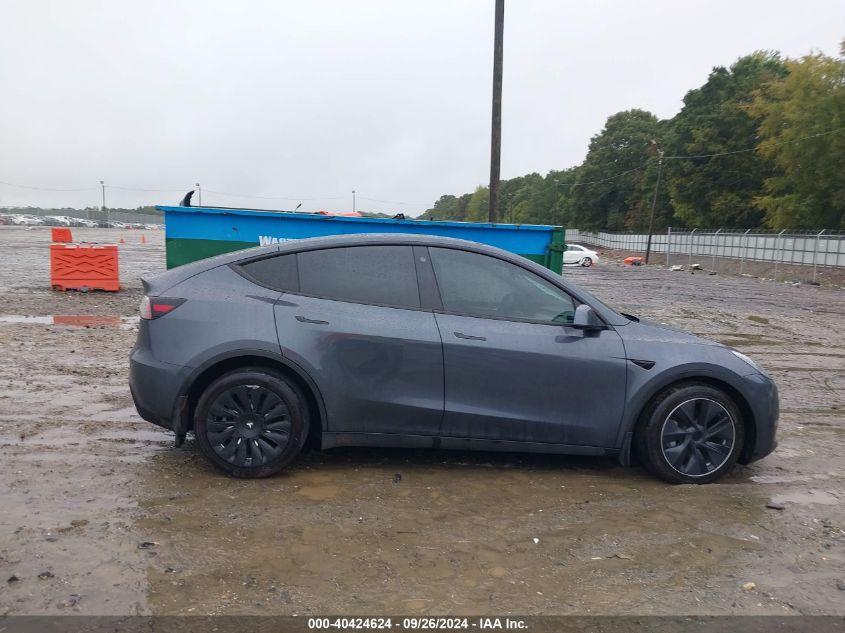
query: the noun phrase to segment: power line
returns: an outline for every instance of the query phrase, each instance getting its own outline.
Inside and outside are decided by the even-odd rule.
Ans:
[[[358,195],[357,197],[363,200],[387,204],[393,204],[413,206],[423,206],[429,203],[413,202],[399,201],[378,199],[366,197]]]
[[[31,190],[65,192],[79,192],[96,190],[98,187],[76,188],[63,188],[39,186],[35,186],[25,185],[3,181],[0,181],[0,184],[13,187]]]
[[[685,155],[665,156],[666,159],[686,159],[709,158],[732,155],[756,151],[759,150],[762,144],[756,146],[739,150],[709,154],[693,155]],[[845,131],[845,127],[841,127],[836,129],[813,134],[799,138],[769,144],[770,147],[796,143],[811,139],[839,133]]]
[[[712,158],[738,154],[756,151],[760,149],[761,144],[753,147],[737,150],[709,154],[691,155],[677,155],[663,156],[664,159],[691,159]],[[569,183],[560,183],[560,186],[575,188],[574,187],[601,183],[613,180],[634,172],[645,168],[648,163],[642,165],[607,178],[592,181]],[[845,127],[834,129],[809,135],[799,138],[770,144],[769,146],[777,146],[796,143],[811,139],[839,133],[845,131]]]
[[[168,193],[177,192],[185,192],[185,187],[180,188],[158,189],[144,188],[128,187],[112,185],[103,185],[108,189],[113,189],[127,191],[150,192]]]
[[[204,189],[205,192],[223,196],[245,198],[275,200],[298,201],[311,201],[334,200],[347,199],[347,196],[306,197],[288,196],[279,196],[259,195],[223,192],[208,189]]]
[[[345,200],[347,196],[300,197],[296,196],[260,195],[218,191],[206,189],[207,193],[230,197],[253,199],[295,201],[316,201]],[[0,180],[0,185],[35,191],[58,192],[86,192],[95,191],[99,187],[79,187],[75,188],[27,185]],[[706,154],[688,155],[669,155],[662,158],[677,160],[714,158],[758,151],[762,145],[736,150]],[[558,186],[573,188],[608,182],[648,167],[648,162],[641,165],[609,177],[590,181],[570,183],[559,183]],[[767,144],[771,147],[797,143],[812,139],[845,132],[845,126],[835,129],[816,133],[795,139],[788,140]],[[180,188],[147,188],[104,185],[105,188],[117,190],[158,193],[185,192],[190,187]],[[413,206],[426,206],[427,203],[388,200],[358,196],[363,200],[386,204],[395,204]]]
[[[562,186],[574,188],[575,187],[601,183],[616,179],[639,170],[644,169],[647,165],[647,163],[607,178],[592,181],[569,183],[559,183],[559,186]]]

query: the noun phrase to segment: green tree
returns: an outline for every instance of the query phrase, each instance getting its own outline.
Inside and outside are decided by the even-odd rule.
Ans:
[[[800,229],[845,228],[845,41],[839,57],[835,58],[819,54],[810,55],[787,63],[789,74],[780,80],[772,82],[760,89],[748,112],[761,119],[759,133],[762,139],[758,155],[774,162],[779,171],[765,179],[764,190],[755,200],[756,207],[764,212],[767,224],[775,229]]]
[[[466,215],[465,219],[469,221],[480,222],[486,221],[488,217],[489,207],[489,191],[487,187],[479,186],[472,195],[466,207]]]
[[[440,197],[433,207],[427,210],[418,217],[422,220],[447,220],[458,221],[466,219],[466,208],[472,194],[465,194],[461,196],[456,196],[447,194]]]
[[[591,139],[588,152],[584,162],[577,171],[575,181],[569,189],[566,216],[567,223],[581,228],[619,230],[627,228],[641,228],[637,222],[630,222],[629,218],[639,219],[642,214],[635,212],[651,192],[643,189],[643,171],[654,152],[654,142],[659,139],[660,129],[657,118],[652,114],[642,110],[635,109],[615,114],[608,118],[603,130]]]
[[[773,162],[756,152],[744,151],[757,145],[761,116],[748,108],[760,87],[787,75],[787,66],[776,52],[758,52],[738,59],[730,68],[715,67],[703,86],[689,91],[684,98],[684,107],[670,122],[665,149],[667,156],[699,156],[696,158],[666,160],[666,181],[676,214],[685,226],[747,228],[759,226],[763,220],[763,213],[753,200],[761,193],[764,180],[774,174]]]

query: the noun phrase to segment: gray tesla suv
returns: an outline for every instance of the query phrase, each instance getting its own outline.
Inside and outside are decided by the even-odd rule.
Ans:
[[[308,443],[324,448],[353,445],[537,452],[613,456],[627,466],[635,457],[654,474],[672,483],[710,483],[735,467],[764,457],[774,449],[779,404],[775,384],[753,360],[718,343],[619,313],[547,269],[511,253],[476,243],[437,237],[392,234],[340,236],[298,240],[217,256],[145,279],[138,340],[131,354],[130,388],[138,411],[145,420],[175,431],[177,446],[192,429],[202,452],[215,466],[236,477],[263,477],[277,472],[293,461]]]

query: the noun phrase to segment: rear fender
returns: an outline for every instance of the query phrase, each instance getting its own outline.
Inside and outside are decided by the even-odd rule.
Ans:
[[[293,361],[283,356],[277,351],[261,347],[261,342],[256,346],[240,346],[223,351],[219,350],[209,350],[209,354],[193,369],[181,386],[174,410],[174,427],[177,423],[182,431],[191,428],[190,411],[188,404],[188,397],[192,388],[196,382],[205,372],[222,363],[243,357],[245,366],[249,364],[249,359],[260,358],[282,366],[297,376],[311,391],[317,404],[322,430],[326,430],[327,424],[327,417],[322,395],[317,385],[308,373],[300,366]]]

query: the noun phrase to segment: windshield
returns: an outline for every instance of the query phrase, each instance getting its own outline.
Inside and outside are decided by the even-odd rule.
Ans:
[[[602,301],[590,293],[585,290],[580,286],[575,286],[574,289],[579,299],[602,312],[602,316],[613,325],[625,325],[632,321],[638,321],[638,318],[628,315],[623,314],[612,308]],[[574,284],[567,284],[573,287]]]

